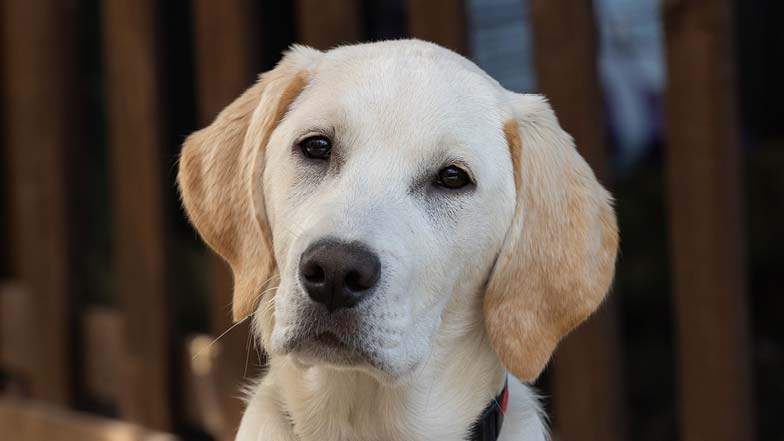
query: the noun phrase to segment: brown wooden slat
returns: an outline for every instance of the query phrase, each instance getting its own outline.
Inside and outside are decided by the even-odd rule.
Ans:
[[[198,334],[186,337],[178,353],[183,357],[178,377],[182,382],[182,394],[183,412],[188,423],[204,430],[220,440],[234,440],[238,421],[228,418],[225,406],[228,398],[239,401],[240,391],[237,383],[228,390],[226,386],[227,373],[225,337],[217,341],[214,335]],[[124,347],[122,336],[123,320],[122,314],[117,309],[101,307],[90,307],[85,311],[82,321],[82,334],[84,350],[84,382],[89,397],[105,404],[116,403],[122,391],[120,373],[122,368]],[[8,283],[0,286],[0,309],[14,316],[0,316],[0,329],[10,328],[12,332],[8,334],[11,338],[25,332],[35,321],[24,321],[31,313],[20,286]],[[0,364],[12,373],[23,372],[29,364],[29,351],[21,340],[11,342],[12,353],[0,352]],[[243,350],[242,361],[236,364],[240,367],[245,363],[245,354]]]
[[[209,374],[210,392],[209,396],[217,401],[213,403],[200,403],[200,416],[205,428],[210,429],[210,433],[218,439],[225,440],[233,440],[245,407],[240,389],[259,374],[259,369],[263,360],[259,359],[250,334],[250,321],[248,320],[238,325],[232,324],[231,313],[232,277],[226,263],[216,255],[212,254],[209,258],[209,278],[211,327],[213,334],[212,339],[221,336],[209,351],[212,367]],[[206,396],[201,392],[200,397]]]
[[[259,39],[258,23],[254,22],[256,2],[252,0],[229,0],[218,2],[207,0],[196,0],[193,4],[193,28],[199,116],[201,124],[205,125],[212,121],[219,111],[254,83],[260,63],[262,45]]]
[[[729,0],[705,1],[666,1],[663,10],[666,38],[668,77],[666,93],[667,153],[667,173],[673,279],[678,341],[681,437],[683,441],[711,440],[722,441],[754,439],[749,359],[750,345],[747,319],[745,250],[741,201],[741,161],[737,118],[732,6]]]
[[[2,430],[3,439],[18,441],[38,441],[42,440],[53,441],[177,441],[173,435],[157,432],[124,422],[97,417],[89,414],[68,411],[58,407],[50,406],[37,402],[7,399],[0,399],[0,426]]]
[[[297,20],[299,32],[299,41],[307,45],[324,50],[343,44],[357,43],[362,37],[362,29],[359,0],[297,0]]]
[[[0,141],[0,280],[11,278],[14,272],[13,267],[15,261],[11,244],[12,231],[11,212],[11,185],[9,165],[10,157],[4,136]],[[3,19],[4,10],[0,8],[0,84],[5,83],[5,36],[2,29],[6,26]],[[5,339],[7,339],[6,327],[0,321],[0,365],[2,365],[2,355],[5,351]],[[0,87],[0,121],[5,121],[5,114],[7,110],[5,106],[5,90]],[[0,298],[0,320],[6,312]],[[3,288],[0,284],[0,295],[1,297]],[[0,383],[0,387],[5,386]]]
[[[35,345],[30,342],[29,336],[34,332],[33,328],[36,323],[32,296],[18,283],[7,282],[0,285],[0,365],[5,371],[22,380],[35,371],[36,356]]]
[[[68,185],[67,165],[78,112],[74,105],[78,79],[76,68],[79,64],[72,25],[74,18],[73,9],[63,2],[39,0],[35,1],[8,1],[2,3],[3,63],[3,93],[5,100],[5,132],[12,205],[12,223],[15,229],[13,256],[17,259],[14,270],[29,289],[37,322],[45,325],[31,329],[27,342],[35,351],[36,361],[30,374],[32,392],[35,397],[63,404],[71,399],[71,332],[68,321],[71,282],[68,231],[69,207],[66,201]]]
[[[14,235],[13,230],[13,221],[11,213],[11,205],[10,154],[6,139],[4,135],[0,139],[0,245],[0,279],[12,278],[19,272],[14,269],[16,262],[11,244],[11,239]],[[4,10],[0,7],[0,84],[4,84],[6,72],[5,66],[6,60],[4,43],[6,36],[3,30],[5,24],[3,19]],[[8,111],[6,107],[5,90],[0,87],[0,121],[6,121],[6,115]]]
[[[163,163],[160,121],[162,117],[158,101],[161,96],[160,81],[156,74],[158,61],[155,19],[157,1],[149,0],[130,1],[113,0],[102,3],[102,22],[104,57],[108,72],[106,84],[113,198],[114,258],[115,286],[123,314],[125,355],[122,365],[123,388],[119,405],[124,419],[158,429],[168,429],[171,424],[169,374],[170,359],[167,292],[165,288],[164,217],[162,202],[161,167]]]
[[[83,371],[83,382],[90,397],[104,403],[114,403],[118,401],[122,381],[121,376],[124,350],[122,314],[115,309],[100,307],[87,308],[83,315],[81,331],[84,352]]]
[[[224,407],[228,397],[239,400],[240,391],[236,384],[229,391],[223,386],[226,376],[226,369],[222,360],[225,356],[224,338],[218,341],[211,335],[193,335],[185,339],[178,355],[182,355],[181,370],[178,376],[182,381],[182,394],[183,412],[189,424],[202,429],[222,440],[233,439],[236,429],[236,422],[228,418]],[[90,398],[106,404],[116,402],[122,392],[120,374],[123,361],[124,345],[122,335],[123,322],[121,313],[114,308],[93,307],[86,309],[82,323],[82,333],[84,344],[84,383]],[[7,306],[11,313],[17,311],[20,318],[11,322],[11,327],[16,333],[23,332],[29,326],[18,326],[18,322],[28,315],[29,311],[16,305],[20,299],[16,285],[0,286],[0,307]],[[23,345],[17,345],[11,359],[1,353],[0,362],[6,367],[15,367],[25,353]],[[12,360],[14,364],[6,364],[6,360]],[[7,327],[1,321],[0,327]]]
[[[533,53],[539,91],[549,99],[563,127],[574,136],[580,153],[591,165],[598,177],[603,180],[607,176],[606,145],[602,101],[597,68],[597,39],[591,3],[583,1],[575,3],[565,0],[532,0],[530,6],[533,36]]]
[[[193,335],[186,338],[182,354],[185,359],[182,364],[184,368],[183,375],[186,385],[184,390],[187,415],[191,423],[203,429],[220,440],[233,440],[237,426],[229,426],[225,411],[222,407],[227,393],[236,396],[240,394],[236,388],[232,391],[226,391],[222,385],[225,375],[224,368],[220,361],[224,348],[220,341],[216,342],[213,335]]]
[[[408,29],[411,36],[436,43],[464,55],[468,55],[469,49],[468,45],[466,13],[464,0],[408,0]]]
[[[604,131],[602,101],[597,68],[597,40],[591,2],[572,2],[564,0],[533,0],[530,4],[532,18],[534,57],[539,89],[550,101],[562,125],[575,139],[578,149],[590,164],[601,181],[607,186],[606,135]],[[620,348],[617,309],[611,300],[595,315],[562,342],[554,359],[552,370],[555,427],[563,441],[597,441],[620,440],[625,438]]]
[[[255,1],[249,0],[234,0],[218,2],[210,0],[199,0],[194,3],[194,31],[197,92],[200,124],[204,126],[210,123],[223,107],[229,104],[254,82],[261,57],[258,25],[253,22]],[[217,390],[216,397],[219,401],[207,419],[210,432],[218,438],[227,438],[237,429],[244,405],[239,398],[238,390],[246,373],[255,374],[256,370],[247,368],[248,326],[246,322],[220,338],[220,351],[212,353],[213,374]],[[214,335],[220,335],[231,326],[232,277],[227,265],[216,255],[211,253],[208,257],[209,299],[210,328]]]

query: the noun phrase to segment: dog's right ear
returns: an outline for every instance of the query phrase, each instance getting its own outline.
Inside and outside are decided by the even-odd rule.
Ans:
[[[311,70],[323,53],[307,47],[294,46],[274,69],[261,75],[257,83],[224,109],[211,125],[190,135],[184,143],[179,163],[178,182],[183,203],[191,221],[205,242],[230,264],[234,276],[233,315],[235,321],[243,319],[253,312],[262,291],[277,271],[272,245],[272,237],[266,217],[260,178],[264,165],[264,151],[272,132],[285,115],[290,105],[307,84]]]
[[[618,244],[618,230],[610,194],[601,186],[588,164],[579,154],[572,139],[560,126],[550,106],[542,96],[511,94],[512,116],[504,125],[504,133],[507,139],[517,195],[515,214],[487,286],[484,302],[485,326],[496,352],[506,368],[520,380],[534,381],[544,368],[560,340],[597,309],[607,293],[613,278]]]

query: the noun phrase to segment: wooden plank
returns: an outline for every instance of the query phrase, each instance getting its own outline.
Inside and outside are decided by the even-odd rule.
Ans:
[[[227,105],[254,83],[261,57],[261,45],[258,28],[253,19],[257,14],[255,9],[257,2],[250,0],[229,0],[218,2],[207,0],[196,0],[193,4],[193,18],[194,52],[196,68],[195,74],[198,99],[199,120],[202,125],[210,123],[221,109]]]
[[[233,440],[236,432],[237,425],[226,418],[225,411],[222,407],[227,392],[224,388],[223,381],[225,377],[224,368],[220,362],[221,355],[224,349],[220,341],[216,342],[213,335],[193,335],[186,338],[183,354],[185,359],[183,365],[185,367],[183,377],[186,383],[184,390],[187,415],[191,423],[195,426],[200,427],[220,440]],[[235,396],[239,396],[239,390],[227,391]],[[229,427],[229,423],[236,425]]]
[[[408,0],[408,29],[411,36],[436,43],[464,55],[469,54],[465,0]]]
[[[90,307],[83,314],[81,334],[84,353],[82,380],[90,397],[104,403],[116,403],[119,397],[119,390],[122,383],[121,375],[124,351],[122,314],[115,309],[100,307]]]
[[[0,285],[0,346],[0,366],[7,372],[17,379],[22,379],[35,371],[36,355],[34,350],[35,346],[30,340],[30,336],[34,334],[33,328],[36,323],[32,296],[18,283],[7,282]]]
[[[532,0],[530,4],[532,17],[534,61],[539,89],[550,101],[563,127],[574,137],[579,151],[592,167],[600,180],[607,184],[606,135],[604,131],[602,100],[597,68],[597,39],[591,2],[572,2],[565,0]],[[621,361],[617,309],[612,299],[583,325],[562,342],[554,359],[552,370],[554,413],[554,424],[561,440],[602,441],[625,439]]]
[[[10,278],[16,273],[14,266],[16,262],[11,244],[11,239],[14,235],[11,211],[12,201],[11,203],[10,152],[4,135],[0,140],[0,244],[4,244],[0,248],[0,280]],[[0,84],[5,83],[5,71],[4,66],[6,62],[4,45],[5,33],[1,30],[4,26],[3,15],[3,9],[0,7]],[[0,87],[0,121],[6,121],[6,115],[8,111],[6,107],[5,90]]]
[[[196,334],[184,339],[183,345],[177,353],[182,357],[178,378],[182,379],[181,400],[183,407],[182,413],[190,425],[204,430],[219,440],[232,440],[236,432],[236,422],[228,418],[225,406],[227,395],[239,401],[240,391],[236,384],[228,391],[225,386],[226,370],[223,362],[225,346],[212,335]],[[92,307],[85,312],[82,326],[85,356],[83,373],[85,386],[90,399],[98,399],[102,404],[116,403],[122,391],[120,374],[123,362],[122,315],[112,308]],[[14,284],[0,287],[0,307],[7,306],[10,312],[21,312],[20,317],[24,317],[29,312],[16,305],[21,299]],[[0,363],[5,367],[16,368],[25,353],[24,345],[16,345],[11,358],[0,352]],[[6,364],[7,359],[13,363]]]
[[[219,2],[208,0],[199,0],[194,3],[194,35],[199,117],[201,126],[209,124],[224,106],[230,103],[255,81],[261,57],[258,30],[250,18],[255,15],[253,0],[234,0]],[[244,405],[238,392],[246,373],[254,374],[256,370],[247,368],[248,325],[246,323],[235,328],[220,339],[220,351],[210,352],[215,356],[211,360],[216,391],[213,397],[219,404],[212,407],[205,420],[212,436],[222,439],[231,437],[238,427]],[[232,277],[228,267],[217,254],[209,253],[208,261],[210,331],[216,335],[222,335],[231,325]]]
[[[71,307],[72,279],[69,266],[69,206],[66,201],[68,185],[67,164],[77,123],[77,70],[76,34],[71,26],[77,22],[72,5],[52,0],[2,2],[2,51],[6,61],[3,65],[3,93],[5,100],[5,133],[10,186],[13,190],[11,211],[15,233],[12,244],[16,261],[14,270],[29,289],[37,322],[47,324],[30,329],[28,344],[34,349],[36,358],[30,380],[33,396],[65,405],[71,399],[72,349],[69,345],[73,333],[68,318]]]
[[[667,174],[674,298],[677,325],[681,436],[682,441],[707,440],[722,441],[755,439],[751,396],[750,351],[746,287],[747,278],[742,213],[740,168],[741,162],[736,105],[734,39],[732,4],[729,0],[697,1],[666,1],[663,6],[668,72],[666,95],[667,151]]]
[[[598,177],[602,179],[607,177],[606,139],[597,61],[597,38],[591,2],[570,2],[566,0],[532,0],[530,6],[533,36],[533,53],[539,91],[547,96],[555,110],[562,126],[574,136],[581,154],[591,165]]]
[[[217,391],[212,397],[217,400],[216,407],[212,407],[213,411],[202,413],[203,421],[212,422],[216,420],[215,415],[220,415],[220,423],[210,424],[209,427],[220,430],[211,433],[218,439],[233,439],[245,408],[246,407],[239,390],[258,374],[262,360],[258,358],[250,336],[250,320],[237,325],[232,323],[231,314],[232,277],[226,263],[216,256],[211,254],[209,263],[211,322],[211,327],[214,339],[220,336],[209,352],[212,362],[211,381]]]
[[[174,436],[166,433],[154,432],[145,428],[124,422],[102,418],[83,413],[68,411],[61,408],[30,401],[7,399],[0,399],[0,426],[3,432],[4,439],[19,441],[36,441],[40,440],[55,441],[177,441]]]
[[[14,235],[12,231],[13,227],[11,211],[12,201],[11,203],[10,155],[9,148],[4,136],[0,140],[0,280],[10,279],[16,272],[13,267],[17,263],[14,257],[11,239]],[[7,61],[5,57],[5,32],[1,29],[5,26],[3,18],[4,12],[0,7],[0,84],[5,83],[5,72],[4,65]],[[6,121],[5,90],[0,87],[0,121]],[[6,329],[0,322],[0,354],[5,353],[4,340],[7,339]],[[7,388],[0,379],[0,394]],[[4,309],[0,298],[0,318],[4,313]],[[0,367],[2,367],[2,355],[0,355]]]
[[[304,44],[320,49],[325,50],[339,45],[355,43],[362,39],[363,30],[359,0],[297,0],[297,21],[299,32],[299,40]]]
[[[170,365],[169,303],[165,286],[164,227],[164,213],[161,200],[163,191],[161,167],[164,162],[162,150],[159,98],[163,95],[157,74],[158,66],[156,15],[157,2],[150,0],[129,1],[113,0],[102,3],[102,23],[104,58],[108,71],[106,90],[108,101],[108,128],[113,195],[113,222],[115,287],[121,307],[125,326],[123,339],[126,353],[123,362],[123,386],[119,407],[124,418],[157,429],[171,428],[169,371]]]

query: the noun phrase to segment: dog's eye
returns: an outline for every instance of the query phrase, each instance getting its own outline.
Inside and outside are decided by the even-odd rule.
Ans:
[[[318,135],[306,138],[299,143],[299,145],[304,155],[308,158],[325,160],[329,158],[331,151],[331,141],[325,136]]]
[[[450,165],[441,169],[438,173],[437,182],[438,185],[451,189],[458,189],[466,186],[472,182],[467,172],[459,167],[454,165]]]

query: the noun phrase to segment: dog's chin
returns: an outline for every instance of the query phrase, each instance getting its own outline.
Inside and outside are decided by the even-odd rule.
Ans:
[[[315,336],[304,338],[300,341],[293,344],[288,352],[303,365],[315,365],[320,364],[348,368],[368,364],[372,364],[372,356],[363,350],[345,342],[331,332],[325,332]]]
[[[283,355],[288,355],[299,369],[306,369],[317,367],[346,371],[358,371],[366,373],[381,382],[391,384],[399,383],[408,373],[409,369],[401,370],[385,362],[374,353],[363,348],[355,346],[341,339],[331,332],[325,332],[315,336],[302,339],[290,345]]]

